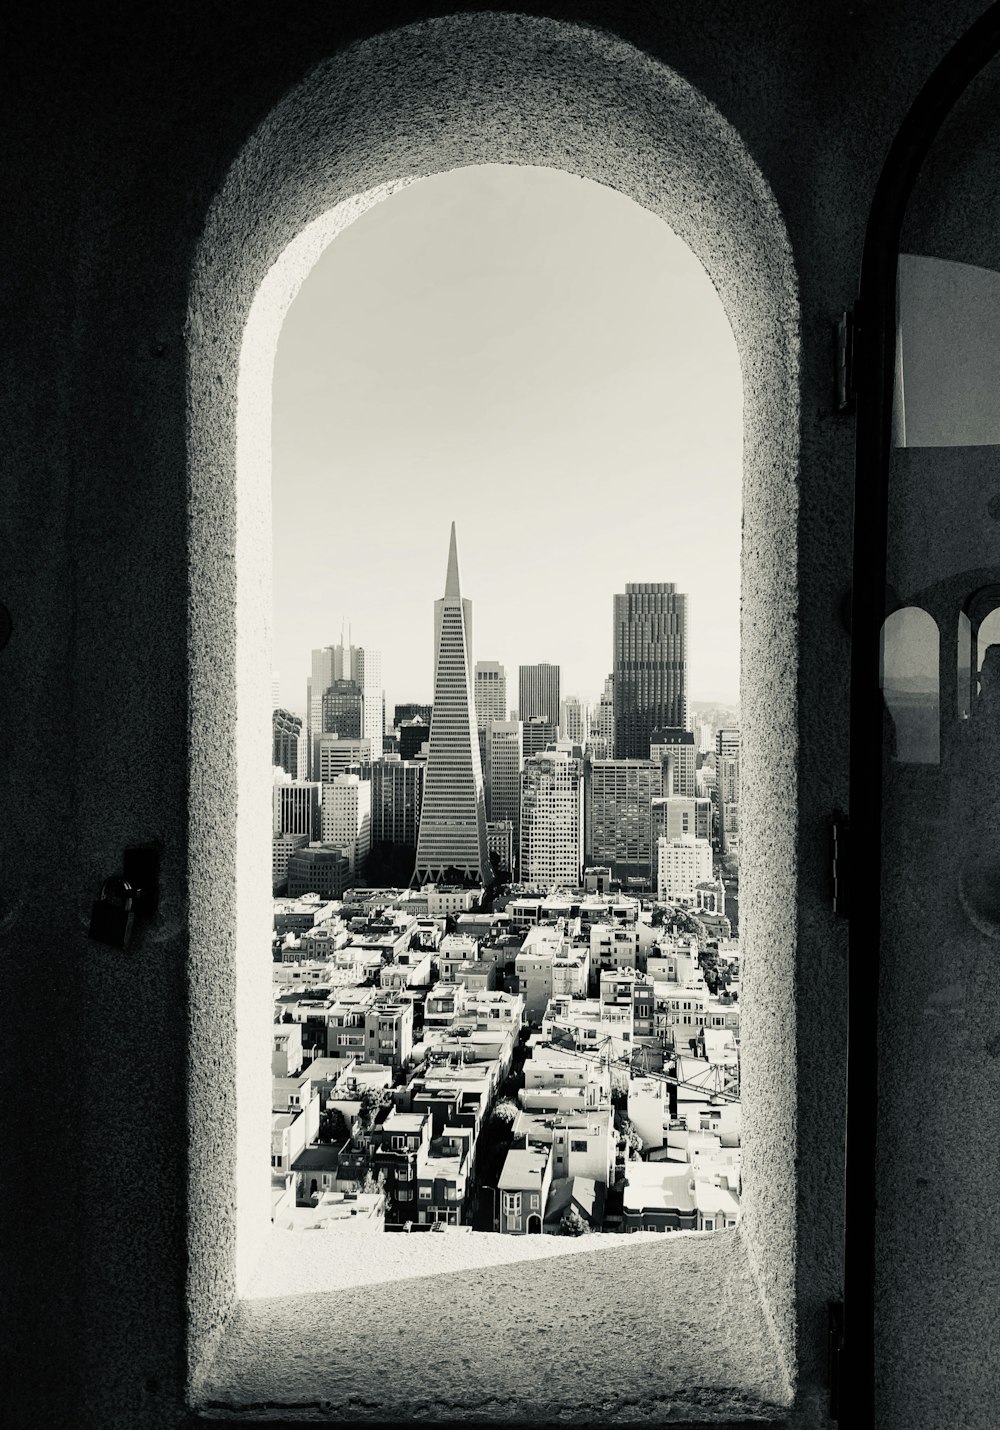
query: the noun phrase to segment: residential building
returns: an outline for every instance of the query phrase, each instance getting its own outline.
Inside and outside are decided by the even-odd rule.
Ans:
[[[271,1069],[273,1077],[282,1078],[292,1076],[301,1070],[303,1060],[302,1031],[301,1024],[274,1024],[272,1032],[272,1050]]]
[[[713,1231],[736,1226],[739,1212],[738,1194],[728,1186],[726,1178],[713,1179],[696,1177],[692,1167],[686,1162],[658,1161],[652,1162],[632,1161],[627,1164],[623,1211],[623,1232],[643,1230],[665,1232],[680,1230]]]
[[[362,780],[357,774],[343,774],[322,786],[322,830],[324,843],[339,848],[347,859],[352,880],[359,878],[363,872],[371,846],[371,832],[372,786],[370,780]]]
[[[686,907],[694,906],[696,885],[711,880],[713,863],[710,843],[693,835],[682,835],[672,840],[661,838],[658,842],[657,881],[657,897],[665,902]]]
[[[404,1112],[394,1109],[383,1121],[372,1128],[369,1134],[373,1171],[385,1177],[386,1221],[416,1220],[418,1162],[429,1150],[432,1133],[432,1118],[428,1112]]]
[[[660,1148],[664,1145],[671,1118],[670,1095],[670,1085],[663,1077],[633,1077],[629,1083],[627,1099],[627,1117],[642,1139],[644,1149]]]
[[[580,882],[583,860],[583,782],[581,763],[564,750],[552,750],[526,759],[522,777],[520,851],[520,879],[544,884],[561,883],[575,886]]]
[[[655,849],[651,842],[652,800],[662,796],[662,769],[658,762],[642,759],[593,760],[591,768],[591,846],[587,856],[611,868],[614,878],[644,888],[651,887],[655,874]]]
[[[513,1131],[516,1139],[524,1138],[527,1148],[552,1148],[552,1174],[555,1179],[576,1176],[588,1176],[607,1187],[613,1182],[617,1147],[613,1109],[609,1107],[552,1113],[545,1111],[521,1111],[514,1120]]]
[[[499,1231],[504,1234],[541,1234],[543,1220],[553,1177],[553,1149],[546,1147],[533,1147],[524,1149],[513,1149],[507,1153],[498,1183],[499,1203]]]
[[[541,1021],[552,996],[555,951],[535,951],[522,949],[516,956],[515,962],[518,990],[525,1000],[525,1016],[527,1021],[537,1023]]]
[[[432,1138],[428,1146],[418,1155],[410,1219],[418,1224],[439,1223],[454,1226],[462,1225],[471,1169],[473,1136],[470,1128],[446,1127],[441,1136]],[[402,1199],[400,1195],[399,1204],[402,1213]]]
[[[507,718],[506,669],[496,661],[477,661],[474,670],[474,703],[477,727],[481,729],[486,728],[491,721],[504,722]]]
[[[444,598],[435,602],[434,706],[418,838],[415,883],[427,883],[446,877],[447,870],[457,870],[467,879],[487,885],[491,880],[486,828],[485,799],[471,683],[472,649],[471,602],[461,597],[456,534],[452,523]]]
[[[439,918],[468,912],[477,907],[485,891],[483,887],[465,887],[458,885],[441,884],[426,886],[427,910],[428,916]]]
[[[347,888],[351,875],[348,861],[339,848],[321,843],[314,843],[299,848],[290,854],[288,860],[287,887],[288,897],[294,899],[308,893],[314,893],[325,899],[339,899]]]
[[[283,898],[275,898],[273,902],[273,928],[276,935],[283,936],[289,933],[300,934],[324,924],[335,917],[339,911],[339,905],[313,891],[307,891],[306,895],[301,895]]]
[[[694,798],[696,794],[697,751],[693,732],[680,728],[658,728],[651,733],[649,755],[662,766],[662,781],[663,795]]]
[[[637,925],[626,927],[619,925],[602,923],[590,925],[590,967],[593,980],[597,983],[602,972],[638,968],[639,942]]]
[[[534,665],[523,665],[519,667],[519,696],[518,717],[524,724],[535,717],[539,717],[553,727],[558,727],[560,718],[560,666],[542,663]]]
[[[595,1053],[588,1056],[567,1048],[543,1042],[535,1042],[531,1050],[531,1055],[524,1063],[524,1086],[521,1096],[523,1106],[527,1111],[590,1109],[611,1106],[611,1076],[606,1060]]]
[[[586,997],[589,987],[591,964],[590,950],[587,945],[574,943],[570,946],[565,946],[554,956],[552,974],[552,996]]]
[[[712,803],[710,799],[687,797],[674,795],[653,799],[651,805],[651,843],[654,851],[661,837],[673,839],[685,834],[691,834],[698,838],[710,840],[712,836]],[[666,773],[663,780],[666,789]]]
[[[614,649],[613,688],[616,759],[648,759],[652,732],[663,727],[687,729],[687,597],[677,591],[673,582],[627,583],[625,593],[614,595]]]

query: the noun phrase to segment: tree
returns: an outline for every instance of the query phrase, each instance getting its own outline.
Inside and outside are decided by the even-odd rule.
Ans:
[[[630,1157],[639,1157],[644,1147],[643,1138],[627,1116],[619,1116],[617,1120],[620,1139],[626,1144]]]
[[[360,1186],[361,1193],[373,1193],[384,1194],[385,1190],[385,1176],[384,1172],[379,1172],[376,1177],[371,1168],[369,1168],[366,1172]]]
[[[510,1098],[501,1098],[495,1105],[492,1111],[491,1120],[498,1129],[502,1127],[511,1130],[518,1113],[518,1107]]]
[[[589,1233],[590,1229],[587,1223],[578,1210],[574,1205],[570,1205],[561,1218],[560,1227],[561,1234],[571,1236],[579,1236]]]

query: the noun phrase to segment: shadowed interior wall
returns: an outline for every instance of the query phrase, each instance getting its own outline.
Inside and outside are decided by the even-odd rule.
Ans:
[[[237,678],[232,596],[237,537],[228,459],[188,481],[201,414],[188,411],[191,364],[219,390],[219,412],[233,431],[238,333],[233,313],[191,302],[193,268],[208,210],[249,137],[315,66],[368,33],[421,18],[424,6],[380,4],[292,12],[255,0],[238,7],[181,0],[162,15],[82,7],[68,29],[50,30],[42,7],[12,18],[4,138],[12,203],[0,234],[10,324],[0,401],[5,441],[0,597],[13,611],[15,634],[0,659],[4,821],[0,822],[0,925],[7,1032],[3,1047],[7,1185],[9,1402],[14,1423],[157,1428],[182,1423],[188,1335],[204,1344],[233,1290],[231,1197],[212,1147],[235,1128],[235,1049],[232,810],[237,733],[228,699]],[[744,611],[745,656],[777,639],[767,679],[794,698],[771,711],[764,696],[746,695],[745,723],[781,749],[798,798],[792,827],[772,851],[776,879],[794,878],[790,899],[773,913],[778,949],[792,936],[798,955],[787,986],[755,990],[766,1058],[794,1049],[798,1078],[775,1089],[784,1167],[796,1166],[795,1202],[765,1209],[793,1260],[785,1285],[760,1266],[778,1332],[797,1357],[801,1423],[818,1423],[823,1396],[824,1301],[840,1287],[845,935],[828,914],[827,813],[846,799],[848,644],[838,614],[849,581],[853,424],[832,412],[829,323],[854,294],[870,197],[888,145],[920,83],[980,9],[979,3],[804,7],[795,0],[721,0],[716,6],[581,3],[546,6],[552,17],[604,25],[701,91],[739,135],[772,194],[789,242],[802,316],[799,404],[781,433],[755,432],[753,356],[742,343],[750,455],[770,439],[798,450],[796,560],[779,603],[791,623],[776,632]],[[491,158],[548,144],[548,162],[571,168],[594,148],[583,95],[565,112],[560,151],[512,77],[477,95],[465,57],[440,41],[413,72],[380,68],[379,89],[406,99],[412,128],[390,123],[373,154],[358,162],[366,131],[347,91],[332,96],[339,144],[323,158],[355,193],[392,177],[484,158],[461,134],[478,135],[482,113],[513,113],[511,133],[490,135]],[[158,834],[166,842],[162,913],[124,956],[87,941],[89,905],[128,842]],[[256,223],[222,235],[248,281],[227,299],[247,310],[257,280],[306,221],[337,198],[328,173],[316,189],[272,151],[264,178],[286,201],[280,228]],[[887,1286],[882,1308],[916,1306],[953,1340],[966,1326],[964,1297],[913,1266],[910,1278]],[[943,1419],[986,1429],[993,1414],[989,1356],[980,1357],[953,1389]],[[765,492],[748,495],[747,553],[766,570],[774,559]],[[926,1377],[888,1429],[937,1430],[943,1417]],[[997,1266],[996,1228],[973,1225],[968,1206],[948,1204],[956,1237],[978,1238],[983,1266]],[[610,183],[630,171],[633,198],[649,202],[648,169],[608,158]],[[201,740],[195,800],[188,799],[192,719],[210,719]],[[453,100],[443,133],[436,97],[422,88],[434,67]],[[901,1380],[927,1342],[894,1340]],[[536,74],[565,63],[546,41],[536,45]],[[187,1111],[196,1104],[205,1134],[187,1147]],[[681,230],[721,282],[710,244]],[[767,294],[723,295],[735,325],[741,298],[766,304]],[[251,602],[257,639],[266,632],[266,597]],[[189,606],[189,558],[207,579]],[[188,1253],[202,1299],[188,1313]],[[779,466],[773,472],[778,505],[794,490]],[[678,207],[697,213],[703,174]],[[191,1189],[198,1191],[190,1247],[185,1243]],[[193,292],[205,299],[212,275],[200,271]],[[689,176],[698,155],[673,149]],[[752,252],[735,272],[758,273]]]

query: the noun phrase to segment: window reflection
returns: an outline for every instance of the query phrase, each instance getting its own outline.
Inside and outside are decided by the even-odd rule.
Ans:
[[[916,607],[904,607],[889,616],[882,627],[881,682],[886,710],[890,718],[894,760],[899,764],[938,764],[940,756],[939,677],[939,635],[936,623],[928,613]]]

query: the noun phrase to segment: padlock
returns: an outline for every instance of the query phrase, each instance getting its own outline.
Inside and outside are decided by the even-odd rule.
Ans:
[[[131,936],[134,920],[134,892],[131,884],[118,875],[105,880],[99,900],[93,904],[89,934],[90,938],[120,949],[125,949]]]

